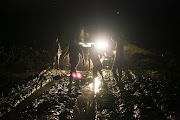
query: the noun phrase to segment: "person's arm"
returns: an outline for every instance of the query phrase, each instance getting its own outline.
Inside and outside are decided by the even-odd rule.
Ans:
[[[92,60],[91,61],[92,55],[89,51],[88,57],[89,67],[88,65],[89,69],[90,70],[91,70],[91,66]],[[90,52],[90,49],[89,50]]]
[[[83,66],[85,62],[84,58],[84,54],[81,46],[79,46],[79,53],[81,54],[82,62]]]
[[[114,43],[112,44],[116,44],[116,40],[115,42],[113,35],[111,38],[111,41]]]
[[[112,70],[115,62],[117,51],[117,41],[115,44],[115,54],[113,59],[112,68]]]
[[[62,56],[61,59],[64,60],[64,59],[69,53],[69,49],[70,49],[68,45],[68,51],[67,49],[65,53],[60,56]],[[63,49],[63,51],[64,51],[64,50]]]

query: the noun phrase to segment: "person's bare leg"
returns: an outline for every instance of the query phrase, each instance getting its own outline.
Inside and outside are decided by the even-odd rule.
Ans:
[[[116,81],[119,81],[117,73],[117,68],[113,68],[112,71],[114,77]]]
[[[53,69],[57,68],[55,67],[56,65],[56,55],[54,58],[53,65]]]
[[[60,54],[58,54],[58,60],[57,58],[58,66],[58,70],[60,67]]]
[[[106,90],[109,92],[108,86],[107,85],[105,81],[104,82],[104,78],[101,70],[99,70],[99,73],[102,77],[103,84]]]
[[[122,90],[124,87],[124,85],[122,79],[121,81],[122,75],[122,67],[121,69],[119,66],[118,71],[119,77],[118,75],[119,79],[117,82],[117,84]]]
[[[70,77],[70,81],[69,86],[68,84],[69,89],[68,93],[71,93],[71,90],[73,78],[72,73],[75,72],[76,72],[77,67],[78,63],[78,59],[74,59],[74,61],[71,60],[70,62],[71,64],[71,68]]]
[[[97,69],[93,68],[93,90],[95,93],[95,79],[97,76]]]
[[[73,78],[72,73],[76,70],[72,69],[71,68],[70,77],[70,83],[68,85],[68,93],[71,93],[71,90]]]
[[[101,70],[99,70],[99,74],[101,75],[103,83],[105,83],[103,75]]]

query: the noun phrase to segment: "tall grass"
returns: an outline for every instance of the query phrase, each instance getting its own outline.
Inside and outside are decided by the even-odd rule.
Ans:
[[[124,52],[125,50],[126,54],[131,55],[137,54],[146,55],[150,55],[151,53],[151,52],[142,48],[140,48],[137,46],[132,44],[128,44],[124,46]]]

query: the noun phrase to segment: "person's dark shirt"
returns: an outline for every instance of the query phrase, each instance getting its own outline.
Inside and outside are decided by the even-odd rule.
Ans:
[[[75,42],[71,42],[73,43],[70,43],[68,52],[70,56],[78,56],[79,54],[83,55],[82,48]]]
[[[123,42],[119,40],[119,41],[116,42],[116,60],[122,60],[123,58],[124,51],[123,48],[124,44],[123,46],[124,43]]]
[[[100,61],[100,59],[98,55],[97,50],[96,52],[93,48],[93,50],[90,50],[90,54],[89,57],[92,61],[94,67],[101,67],[102,65]]]

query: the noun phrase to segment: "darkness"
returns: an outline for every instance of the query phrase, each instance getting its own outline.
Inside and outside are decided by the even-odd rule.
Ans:
[[[20,119],[38,119],[44,118],[51,119],[48,117],[70,119],[72,118],[76,108],[78,113],[83,112],[84,115],[77,114],[77,116],[88,116],[99,119],[108,119],[108,117],[112,119],[149,119],[149,115],[153,119],[167,119],[180,118],[179,110],[180,92],[179,73],[179,69],[177,57],[174,52],[179,54],[179,40],[178,42],[179,22],[179,6],[176,0],[95,0],[2,0],[0,2],[0,79],[0,117],[7,119],[16,116]],[[68,94],[71,86],[68,81],[72,78],[68,68],[72,69],[73,64],[68,62],[68,56],[64,61],[58,59],[59,54],[62,58],[67,49],[67,41],[75,38],[83,26],[90,33],[106,33],[110,35],[116,33],[120,33],[120,37],[126,41],[125,43],[132,44],[127,46],[123,56],[123,49],[117,49],[117,54],[114,56],[114,50],[106,51],[107,55],[102,55],[103,63],[102,61],[103,72],[102,81],[108,82],[107,87],[104,82],[98,95],[91,94],[92,99],[87,97],[89,94],[84,94],[85,98],[80,101],[80,105],[85,106],[82,110],[78,108],[77,97],[83,95],[81,92],[85,87],[93,81],[93,70],[89,69],[89,65],[94,66],[89,60],[88,49],[84,49],[86,65],[79,65],[84,71],[77,70],[82,73],[83,78],[79,80],[74,80],[72,86],[72,94]],[[54,42],[59,35],[61,41],[62,56],[57,51],[57,43]],[[122,79],[115,79],[116,71],[119,76],[123,72]],[[84,108],[88,108],[95,116],[85,114],[90,112]],[[114,74],[109,70],[104,67],[113,68]],[[84,104],[88,98],[87,105]],[[77,57],[72,57],[71,61]],[[47,89],[45,85],[50,86]],[[100,63],[97,68],[101,67]],[[88,70],[84,70],[85,66]],[[39,92],[40,88],[43,91]],[[81,59],[78,64],[81,63]]]
[[[116,0],[84,1],[78,0],[74,1],[60,0],[62,1],[54,0],[7,0],[5,1],[1,1],[1,44],[8,43],[13,43],[19,46],[28,45],[35,45],[39,46],[44,49],[50,49],[52,41],[54,41],[59,33],[63,36],[62,39],[70,39],[78,28],[83,27],[93,30],[101,29],[109,31],[122,31],[128,41],[135,42],[139,45],[146,48],[155,48],[177,50],[177,45],[180,43],[177,41],[178,19],[178,8],[177,1],[173,0],[172,1],[154,0],[149,1],[139,0],[138,1],[128,0],[124,1],[120,0]]]

